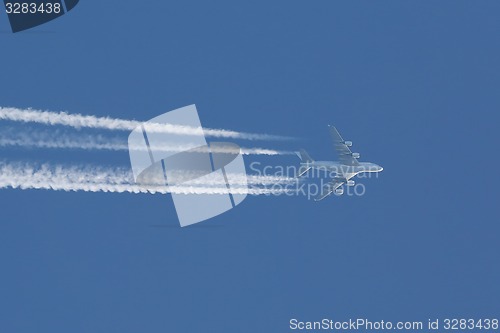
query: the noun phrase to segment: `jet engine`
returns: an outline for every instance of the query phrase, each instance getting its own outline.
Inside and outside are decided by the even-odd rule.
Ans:
[[[357,159],[360,158],[360,154],[358,153],[352,153],[351,155],[352,157]]]
[[[349,186],[354,186],[355,185],[355,181],[354,180],[350,180],[346,182],[346,185]]]
[[[348,147],[351,147],[353,143],[351,142],[353,141],[346,141],[342,142]]]
[[[335,191],[335,194],[338,195],[342,195],[344,192],[343,188],[339,187],[341,188],[337,188]]]

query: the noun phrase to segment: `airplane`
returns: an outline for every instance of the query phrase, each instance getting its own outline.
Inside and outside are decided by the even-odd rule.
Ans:
[[[301,160],[299,171],[297,177],[301,177],[311,169],[315,169],[335,174],[331,181],[323,186],[321,193],[313,200],[318,201],[322,200],[333,193],[339,195],[343,195],[343,185],[354,186],[355,182],[350,179],[361,173],[377,173],[382,171],[383,167],[373,163],[365,162],[359,162],[360,153],[354,153],[349,149],[352,145],[352,141],[345,141],[334,126],[328,125],[335,149],[339,156],[339,161],[314,161],[304,149],[300,149],[297,154]]]

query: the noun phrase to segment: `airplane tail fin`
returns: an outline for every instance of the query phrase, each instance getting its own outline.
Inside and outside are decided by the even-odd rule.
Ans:
[[[313,162],[315,162],[314,161],[304,149],[300,149],[299,152],[297,152],[298,157],[301,159],[302,163],[307,164],[305,165],[301,165],[298,171],[297,177],[299,177],[303,175],[312,168],[308,164]]]
[[[314,161],[304,149],[300,149],[298,153],[297,154],[303,163],[307,163],[314,162]]]

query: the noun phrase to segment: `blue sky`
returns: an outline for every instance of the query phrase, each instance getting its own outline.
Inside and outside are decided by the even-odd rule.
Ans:
[[[172,109],[195,103],[204,126],[301,137],[298,142],[265,146],[290,149],[305,147],[315,159],[334,159],[326,125],[334,123],[361,154],[361,159],[382,165],[384,170],[378,179],[359,180],[367,185],[366,196],[331,198],[318,203],[299,197],[250,197],[230,212],[192,228],[179,228],[170,196],[0,189],[1,214],[0,223],[0,330],[6,332],[191,332],[204,330],[224,332],[287,332],[290,318],[306,320],[357,318],[407,320],[454,317],[489,317],[498,315],[500,291],[497,188],[499,184],[497,150],[500,97],[499,3],[494,1],[388,2],[289,1],[219,2],[193,1],[144,3],[125,0],[117,3],[83,0],[72,12],[54,21],[24,33],[12,34],[4,11],[0,15],[1,58],[0,105],[53,110],[129,119],[147,120]],[[128,166],[128,153],[1,149],[0,159]],[[270,157],[260,160],[277,165],[297,165],[295,157]],[[20,125],[1,121],[0,130]],[[248,157],[247,165],[258,158]]]

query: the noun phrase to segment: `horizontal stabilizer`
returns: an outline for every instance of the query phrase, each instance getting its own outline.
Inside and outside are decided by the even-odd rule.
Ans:
[[[322,191],[318,196],[314,198],[314,201],[320,201],[329,196],[333,191],[329,189],[325,190],[327,191]]]
[[[309,166],[301,166],[298,171],[298,173],[297,177],[300,177],[309,171],[312,168]]]

